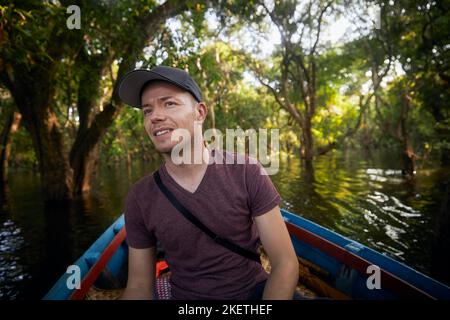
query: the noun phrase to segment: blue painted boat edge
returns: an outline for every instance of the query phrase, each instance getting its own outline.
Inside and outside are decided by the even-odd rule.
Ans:
[[[309,220],[292,213],[284,209],[281,210],[284,219],[317,235],[374,264],[422,290],[434,296],[439,299],[450,299],[450,288],[447,286],[415,270],[408,266],[359,243],[321,226]],[[96,261],[120,229],[124,224],[123,213],[85,252],[74,264],[79,265],[81,272],[81,279],[85,276],[89,270],[92,263],[86,263],[90,259]],[[43,299],[46,300],[65,300],[69,298],[73,290],[67,288],[66,282],[69,276],[65,272]]]
[[[74,264],[80,267],[80,274],[82,280],[90,269],[93,262],[97,261],[101,254],[124,225],[125,222],[123,214],[113,222],[106,230],[84,253]],[[68,300],[74,289],[69,289],[67,286],[67,280],[70,275],[66,273],[64,273],[44,297],[43,300]]]
[[[280,209],[285,220],[305,229],[331,242],[379,267],[384,270],[439,299],[450,299],[450,287],[404,264],[378,252],[358,242],[345,237],[337,233],[319,225],[305,218],[299,216],[284,209]]]

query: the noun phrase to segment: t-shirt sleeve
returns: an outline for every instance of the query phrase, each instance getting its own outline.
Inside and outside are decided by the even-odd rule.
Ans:
[[[249,196],[249,205],[251,216],[255,217],[266,213],[276,206],[280,204],[281,197],[267,174],[258,160],[256,163],[250,163],[246,164],[246,179],[247,189]]]
[[[125,208],[125,214],[126,240],[128,245],[133,248],[140,249],[148,248],[152,247],[156,245],[156,239],[153,232],[150,232],[147,228],[144,221],[142,212],[140,208],[139,204],[132,190],[128,194],[126,199]]]

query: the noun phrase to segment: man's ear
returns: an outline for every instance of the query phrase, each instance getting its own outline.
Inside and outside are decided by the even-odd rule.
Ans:
[[[196,116],[196,120],[202,122],[202,123],[205,121],[208,111],[206,104],[204,102],[200,102],[196,104],[195,109]]]

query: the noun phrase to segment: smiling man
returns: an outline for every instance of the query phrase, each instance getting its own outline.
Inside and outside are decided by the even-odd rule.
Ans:
[[[122,299],[150,299],[154,298],[155,274],[155,249],[157,240],[162,244],[171,273],[170,281],[173,299],[292,299],[298,278],[298,262],[279,208],[280,196],[258,161],[249,161],[249,157],[219,150],[209,150],[203,143],[202,126],[207,114],[207,106],[202,101],[200,89],[187,72],[175,68],[160,66],[149,70],[134,70],[123,77],[119,89],[119,96],[126,103],[142,110],[144,126],[157,151],[161,153],[165,160],[155,175],[146,176],[133,185],[127,196],[125,208],[125,221],[129,251],[128,283]],[[172,152],[178,143],[191,145],[191,155],[197,152],[203,155],[200,162],[188,161],[181,164],[173,159]],[[255,258],[258,246],[262,243],[272,266],[269,276]],[[208,230],[206,231],[185,217],[166,193],[164,188]],[[173,139],[178,129],[189,133],[189,141]],[[243,156],[245,161],[223,161]]]

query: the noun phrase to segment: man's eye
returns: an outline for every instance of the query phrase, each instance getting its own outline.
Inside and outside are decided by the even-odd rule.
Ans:
[[[164,104],[167,106],[173,106],[177,104],[173,101],[168,101]]]
[[[143,114],[146,115],[150,114],[152,111],[152,110],[148,108],[143,110]]]

